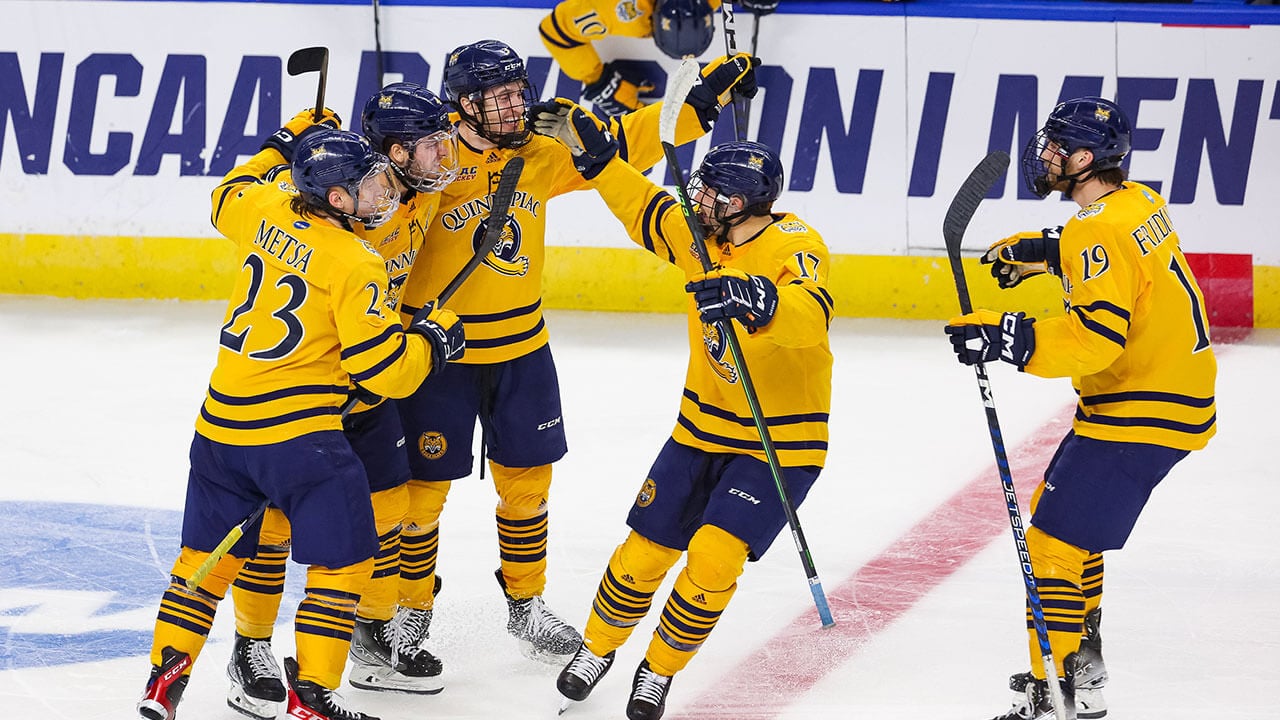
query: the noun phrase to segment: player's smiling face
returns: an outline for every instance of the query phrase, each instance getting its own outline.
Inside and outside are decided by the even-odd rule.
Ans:
[[[525,83],[521,81],[515,81],[485,89],[480,99],[480,112],[476,115],[489,132],[505,134],[520,132],[523,128],[525,107]]]

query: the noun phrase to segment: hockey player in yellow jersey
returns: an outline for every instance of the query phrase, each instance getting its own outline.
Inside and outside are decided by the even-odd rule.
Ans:
[[[650,610],[656,590],[683,553],[688,553],[634,679],[626,713],[629,720],[656,720],[662,716],[672,679],[701,648],[729,603],[747,561],[760,559],[787,522],[741,380],[740,372],[716,323],[734,319],[746,332],[738,337],[794,504],[801,504],[824,466],[828,441],[832,360],[827,334],[834,303],[826,288],[828,251],[819,233],[793,214],[772,211],[783,184],[783,169],[774,151],[758,142],[729,142],[711,149],[691,178],[689,193],[708,242],[712,271],[704,273],[694,240],[677,200],[618,158],[616,141],[595,118],[566,100],[535,115],[535,129],[558,137],[575,151],[579,166],[637,244],[685,272],[691,297],[688,320],[689,362],[676,426],[642,484],[627,520],[632,532],[614,552],[600,582],[585,629],[585,641],[559,675],[556,686],[567,701],[584,701],[614,661],[615,653]]]
[[[584,83],[582,99],[593,104],[596,114],[616,117],[644,106],[641,97],[654,89],[654,84],[632,65],[611,61],[603,63],[593,43],[605,37],[653,38],[655,45],[666,55],[675,59],[700,56],[709,48],[714,36],[713,14],[721,7],[719,0],[561,0],[541,22],[539,28],[543,43],[565,75]]]
[[[1070,377],[1079,397],[1072,430],[1063,440],[1032,500],[1033,516],[1026,537],[1053,653],[1072,717],[1101,719],[1107,712],[1101,690],[1108,678],[1101,654],[1100,627],[1104,552],[1124,545],[1151,491],[1188,452],[1204,448],[1217,429],[1214,390],[1216,369],[1203,298],[1185,258],[1165,200],[1151,188],[1128,180],[1121,165],[1131,146],[1131,125],[1119,106],[1101,97],[1082,97],[1059,104],[1024,151],[1021,164],[1025,183],[1041,197],[1058,190],[1082,208],[1060,228],[1017,234],[994,244],[983,259],[1001,287],[1011,287],[1034,275],[1053,275],[1063,283],[1065,315],[1041,320],[983,309],[949,321],[946,331],[962,364],[1001,359],[1040,377]],[[1036,636],[1028,615],[1032,671],[1011,677],[1015,706],[997,720],[1048,718],[1054,715]]]
[[[196,423],[180,552],[159,607],[151,656],[153,668],[138,710],[148,720],[172,720],[194,661],[202,649],[221,598],[258,541],[254,525],[193,591],[185,583],[230,529],[263,503],[272,502],[293,523],[293,558],[308,566],[307,591],[295,615],[296,659],[286,658],[287,714],[317,720],[373,720],[348,708],[334,690],[340,684],[360,594],[369,579],[378,545],[365,470],[342,431],[340,410],[352,382],[385,397],[403,397],[465,350],[462,325],[451,311],[427,307],[404,329],[387,305],[387,274],[381,257],[351,231],[354,223],[377,227],[393,215],[399,205],[386,160],[362,136],[295,121],[277,135],[293,154],[292,184],[277,179],[280,155],[269,147],[233,170],[212,193],[213,225],[236,244],[242,258],[220,336],[218,358]]]
[[[470,260],[485,231],[491,195],[508,158],[519,155],[525,163],[501,242],[449,303],[467,323],[467,356],[398,404],[406,433],[412,473],[409,514],[401,542],[403,606],[431,611],[439,540],[439,519],[452,482],[472,474],[476,419],[481,427],[482,466],[486,452],[497,495],[498,579],[508,599],[508,630],[530,657],[559,662],[576,650],[581,636],[545,605],[548,505],[553,463],[567,452],[557,376],[541,305],[548,200],[586,186],[569,151],[551,139],[530,134],[524,117],[534,99],[523,60],[506,44],[493,39],[460,46],[449,54],[444,74],[447,95],[461,119],[458,126],[461,149],[459,177],[442,192],[441,203],[403,292],[402,315],[408,317],[437,295],[451,277]],[[734,86],[753,89],[754,58],[739,54],[707,66],[699,94],[692,96],[681,111],[677,137],[683,143],[706,133]],[[617,119],[611,127],[624,140],[622,153],[636,167],[651,168],[663,154],[657,137],[659,105]]]
[[[408,503],[409,470],[400,418],[393,404],[358,402],[353,396],[343,419],[344,432],[367,473],[379,544],[371,580],[361,593],[351,651],[350,683],[358,688],[416,693],[440,692],[442,665],[429,651],[401,639],[419,634],[403,631],[420,621],[409,608],[397,608],[399,589],[400,534]],[[399,206],[387,222],[373,227],[355,223],[352,230],[383,257],[389,280],[384,306],[393,313],[398,307],[400,293],[439,202],[439,192],[456,176],[458,155],[456,132],[446,107],[431,91],[413,83],[392,83],[368,98],[360,120],[363,134],[390,162],[392,187],[400,196]],[[286,696],[282,677],[270,644],[282,597],[290,539],[290,524],[278,508],[269,507],[263,517],[257,554],[244,565],[231,588],[237,617],[234,649],[227,670],[230,685],[227,704],[243,714],[262,720],[274,718]],[[277,151],[281,164],[293,159],[288,128],[269,137],[263,149]],[[301,133],[314,122],[309,109],[290,121]],[[288,180],[287,169],[276,180]]]

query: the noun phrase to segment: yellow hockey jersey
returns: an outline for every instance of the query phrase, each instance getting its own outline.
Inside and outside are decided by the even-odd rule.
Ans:
[[[352,380],[378,395],[401,398],[418,388],[430,368],[430,348],[425,338],[403,332],[395,313],[387,306],[387,273],[383,259],[363,240],[321,219],[302,219],[288,208],[297,191],[279,176],[280,155],[268,149],[230,172],[212,194],[212,222],[243,254],[221,333],[217,363],[195,428],[202,435],[217,442],[240,445],[270,444],[320,430],[341,430],[339,411]]]
[[[708,247],[712,264],[766,277],[778,287],[778,307],[771,323],[749,335],[740,324],[733,324],[781,465],[823,467],[828,445],[828,418],[831,405],[832,356],[827,333],[835,304],[827,289],[828,249],[818,233],[793,214],[775,213],[773,223],[743,246]],[[671,436],[679,443],[709,452],[748,454],[764,462],[766,458],[741,382],[741,372],[716,324],[703,324],[690,295],[688,309],[689,361],[678,421]],[[624,223],[632,240],[660,258],[681,268],[689,278],[702,271],[702,265],[678,201],[625,163],[613,161],[592,182],[615,215]]]
[[[1164,198],[1140,183],[1129,182],[1079,211],[1068,222],[1061,233],[1060,252],[1066,315],[1035,322],[1036,349],[1025,370],[1041,377],[1071,377],[1079,396],[1073,430],[1079,435],[1103,440],[1146,443],[1187,450],[1202,449],[1216,431],[1215,383],[1216,362],[1210,341],[1203,296],[1181,250]]]
[[[652,35],[652,17],[655,0],[562,0],[540,23],[539,30],[544,44],[563,72],[572,78],[585,82],[592,82],[599,78],[603,69],[603,63],[591,43],[609,35],[636,38],[646,38]],[[712,11],[719,11],[720,0],[710,0]]]
[[[427,229],[426,239],[414,262],[402,295],[401,316],[406,319],[437,295],[470,260],[483,239],[493,195],[501,171],[509,158],[519,154],[526,161],[500,242],[447,304],[465,323],[467,351],[459,363],[492,364],[521,357],[547,344],[548,336],[542,313],[542,275],[545,263],[546,206],[550,198],[588,186],[574,167],[571,153],[554,139],[534,135],[526,145],[513,149],[476,150],[461,141],[459,177],[441,191],[439,209]],[[620,145],[619,156],[642,170],[650,168],[663,156],[658,134],[659,103],[610,121],[610,128]],[[695,112],[686,106],[680,111],[676,142],[688,142],[704,134]]]

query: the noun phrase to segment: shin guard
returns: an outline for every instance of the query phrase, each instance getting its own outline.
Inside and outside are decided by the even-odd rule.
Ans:
[[[237,634],[254,639],[270,638],[278,616],[285,582],[286,566],[290,551],[291,525],[281,510],[269,506],[264,514],[255,556],[244,564],[234,582],[232,589]]]
[[[366,584],[373,568],[373,559],[336,569],[314,566],[308,568],[306,595],[299,605],[295,620],[295,633],[299,679],[314,682],[328,689],[339,687],[351,640],[355,621],[355,613],[360,591]]]
[[[502,575],[507,593],[513,598],[520,599],[541,595],[545,588],[548,527],[547,500],[552,473],[551,465],[528,468],[511,468],[490,462],[495,488],[500,498],[496,510],[496,522]]]
[[[596,656],[604,656],[621,646],[650,609],[654,595],[668,571],[680,557],[680,551],[654,543],[632,531],[624,542],[615,549],[599,585],[584,633],[584,642]]]

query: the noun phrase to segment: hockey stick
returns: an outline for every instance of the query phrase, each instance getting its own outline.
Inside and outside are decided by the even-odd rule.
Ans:
[[[730,320],[717,321],[719,331],[726,342],[739,373],[742,385],[779,497],[808,581],[823,627],[832,627],[835,623],[785,482],[765,417],[747,367],[740,344]],[[675,134],[679,114],[685,98],[701,75],[697,62],[687,58],[669,79],[659,118],[659,134],[684,217],[692,235],[704,272],[713,270],[703,232],[693,211],[675,147]]]
[[[209,555],[185,582],[187,589],[194,592],[201,583],[221,560],[240,539],[249,526],[261,519],[268,505],[267,501],[263,502],[247,517],[231,529],[219,544],[211,551]]]
[[[524,166],[524,158],[517,156],[509,159],[502,169],[497,187],[494,192],[482,242],[466,265],[457,273],[436,298],[437,305],[443,305],[460,287],[465,281],[483,262],[502,239],[502,231],[508,220],[510,205]],[[359,401],[354,395],[346,401],[341,410],[341,417],[345,419]]]
[[[735,140],[748,140],[749,129],[750,107],[751,99],[741,96],[736,90],[732,90],[731,95],[734,113],[735,133]],[[726,51],[726,55],[730,57],[737,54],[734,12],[731,2],[726,1],[721,3],[721,9]],[[754,57],[754,39],[752,54]]]
[[[379,88],[383,87],[384,65],[383,54],[380,33],[380,4],[379,0],[372,0],[376,68],[377,84]]]
[[[313,111],[314,120],[318,122],[323,119],[323,112],[327,78],[327,71],[329,51],[327,47],[319,46],[299,49],[293,52],[289,57],[287,63],[287,71],[289,75],[295,76],[311,72],[318,72],[319,76],[316,99]]]
[[[976,363],[974,367],[981,397],[984,405],[991,442],[1000,476],[1010,523],[1019,557],[1026,593],[1041,654],[1055,715],[1058,720],[1066,720],[1065,700],[1057,679],[1057,673],[1048,636],[1048,632],[1025,537],[1025,526],[1020,511],[988,376],[983,363]],[[958,190],[947,211],[943,223],[943,234],[962,314],[970,314],[973,310],[961,259],[961,245],[967,226],[987,192],[1006,171],[1010,163],[1010,156],[1004,151],[994,151],[987,155],[973,170]]]

